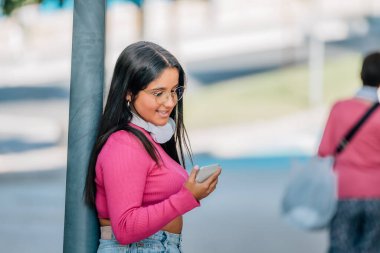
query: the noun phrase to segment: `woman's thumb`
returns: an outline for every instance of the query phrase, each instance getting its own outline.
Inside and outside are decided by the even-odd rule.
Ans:
[[[190,174],[189,178],[191,181],[195,181],[196,176],[199,170],[199,166],[197,165],[195,165]]]

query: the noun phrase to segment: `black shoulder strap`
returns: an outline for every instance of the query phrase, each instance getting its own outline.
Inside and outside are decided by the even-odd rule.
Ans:
[[[377,108],[379,106],[379,102],[375,102],[369,109],[361,118],[350,130],[341,141],[336,148],[335,153],[336,154],[338,154],[342,152],[345,148],[349,142],[357,132],[363,124],[369,117]]]

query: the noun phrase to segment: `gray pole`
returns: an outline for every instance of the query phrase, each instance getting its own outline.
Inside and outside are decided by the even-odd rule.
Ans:
[[[324,46],[324,42],[318,38],[312,33],[310,37],[309,50],[309,103],[312,105],[318,105],[323,102],[324,68],[324,57],[325,51]]]
[[[105,11],[106,7],[105,0],[75,0],[74,5],[73,30],[72,59],[70,93],[69,128],[68,153],[66,187],[66,192],[63,253],[91,253],[96,252],[98,244],[99,232],[99,227],[95,212],[84,204],[83,197],[83,192],[90,153],[96,137],[96,133],[98,126],[97,122],[102,112],[104,76],[105,23]]]
[[[310,32],[309,53],[309,105],[320,105],[323,101],[324,67],[325,43],[322,38],[318,35],[318,23],[323,16],[322,14],[321,5],[319,0],[313,0],[311,3],[312,11]]]

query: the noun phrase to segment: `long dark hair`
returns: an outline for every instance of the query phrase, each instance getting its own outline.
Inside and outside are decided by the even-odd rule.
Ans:
[[[95,196],[96,192],[95,177],[95,169],[97,158],[99,153],[111,134],[120,130],[124,130],[133,134],[139,139],[150,156],[157,163],[159,163],[159,157],[157,152],[152,144],[141,131],[128,125],[132,117],[131,109],[127,104],[126,98],[127,94],[131,94],[132,102],[140,91],[146,88],[148,84],[157,78],[167,68],[176,68],[179,73],[179,86],[185,86],[185,74],[183,69],[176,58],[169,52],[158,45],[150,42],[141,41],[130,45],[124,49],[117,60],[113,74],[109,93],[104,111],[100,121],[100,125],[96,141],[93,148],[89,163],[84,193],[85,202],[91,206],[95,206]],[[185,159],[184,150],[185,148],[188,156],[192,161],[191,151],[187,134],[183,121],[183,99],[180,99],[170,116],[176,123],[176,131],[174,136],[167,142],[161,145],[168,155],[184,167],[185,167]]]

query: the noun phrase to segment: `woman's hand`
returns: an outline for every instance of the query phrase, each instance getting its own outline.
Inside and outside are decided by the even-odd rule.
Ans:
[[[198,201],[206,197],[215,190],[216,186],[218,182],[218,176],[219,176],[221,172],[221,168],[220,168],[205,181],[201,183],[197,183],[195,179],[197,174],[199,170],[199,166],[195,166],[192,170],[189,177],[187,182],[185,183],[185,187],[189,190]]]

